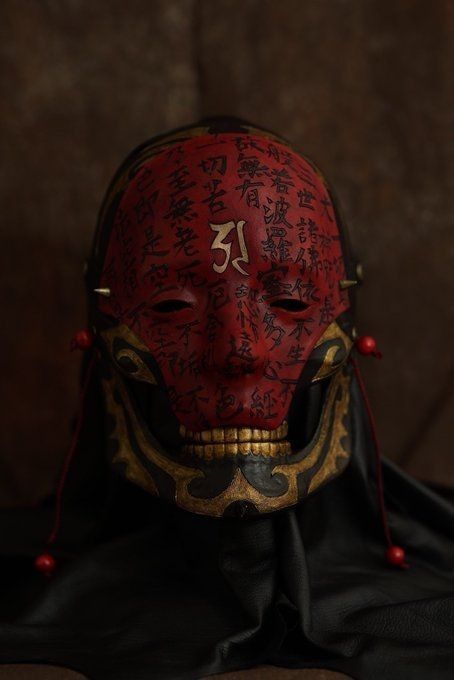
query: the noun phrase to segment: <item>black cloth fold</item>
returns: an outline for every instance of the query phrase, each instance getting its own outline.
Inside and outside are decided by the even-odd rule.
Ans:
[[[50,509],[2,513],[2,568],[0,614],[0,663],[36,662],[67,666],[94,680],[189,680],[261,664],[338,670],[360,680],[453,680],[454,668],[454,506],[385,461],[384,468],[387,507],[394,540],[405,547],[410,568],[406,571],[387,565],[375,489],[372,447],[357,386],[353,384],[350,416],[353,447],[352,461],[345,472],[298,506],[273,515],[246,520],[202,518],[168,506],[113,475],[97,486],[96,502],[91,505],[88,492],[77,503],[77,493],[68,492],[59,551],[60,567],[50,579],[33,572],[32,558],[51,519]],[[85,426],[84,441],[90,441],[90,424]],[[75,474],[79,484],[85,475]]]

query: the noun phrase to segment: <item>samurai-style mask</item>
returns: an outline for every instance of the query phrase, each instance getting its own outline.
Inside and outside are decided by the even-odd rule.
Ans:
[[[115,176],[102,207],[89,274],[92,317],[104,367],[102,378],[106,404],[112,460],[128,478],[153,494],[192,512],[213,516],[265,513],[294,505],[345,469],[350,454],[346,416],[349,402],[349,371],[345,363],[352,345],[349,321],[349,274],[339,218],[323,177],[313,165],[277,137],[234,120],[229,128],[223,120],[180,130],[146,143],[130,155]]]

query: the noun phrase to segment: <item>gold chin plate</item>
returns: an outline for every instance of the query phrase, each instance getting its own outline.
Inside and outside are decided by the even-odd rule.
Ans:
[[[280,496],[268,497],[252,486],[238,467],[229,485],[223,492],[211,498],[199,498],[192,495],[188,487],[193,480],[204,477],[205,473],[200,469],[190,467],[169,458],[152,445],[147,437],[131,403],[121,375],[115,370],[112,378],[103,380],[107,411],[113,418],[115,425],[112,436],[118,447],[112,462],[124,463],[125,477],[155,495],[160,495],[157,486],[151,475],[139,461],[130,444],[126,422],[127,417],[137,445],[148,460],[172,478],[175,484],[174,502],[180,507],[193,513],[220,518],[231,503],[241,501],[253,504],[259,513],[265,513],[294,505],[302,499],[298,491],[298,476],[314,467],[325,456],[318,469],[308,483],[307,496],[327,481],[338,475],[348,462],[349,454],[344,442],[347,432],[344,422],[349,406],[349,374],[343,369],[332,377],[316,435],[301,459],[292,464],[292,453],[288,454],[287,463],[273,466],[271,475],[283,475],[287,482],[286,488]],[[269,447],[272,442],[265,442]],[[285,445],[289,442],[278,442]]]

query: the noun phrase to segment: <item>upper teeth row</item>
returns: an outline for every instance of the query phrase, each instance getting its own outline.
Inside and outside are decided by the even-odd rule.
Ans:
[[[284,421],[278,428],[270,430],[262,429],[256,429],[241,427],[217,427],[210,429],[196,432],[188,429],[183,425],[180,425],[180,434],[184,439],[197,442],[216,443],[256,442],[282,440],[288,435],[288,425],[287,421]]]

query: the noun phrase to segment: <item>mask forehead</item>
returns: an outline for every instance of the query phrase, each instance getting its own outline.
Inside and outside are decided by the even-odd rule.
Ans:
[[[132,330],[152,353],[173,399],[173,407],[180,421],[196,429],[224,422],[276,426],[283,419],[295,385],[311,349],[332,321],[349,306],[347,294],[338,287],[345,275],[336,216],[323,180],[308,162],[283,145],[252,135],[219,134],[201,136],[172,146],[136,168],[117,206],[100,283],[111,290],[111,297],[100,302],[101,310]],[[299,300],[303,308],[294,314],[273,306],[281,299]],[[159,304],[170,299],[188,303],[170,315],[160,312]]]
[[[307,161],[283,146],[258,137],[219,135],[201,137],[173,146],[137,169],[120,202],[105,259],[103,280],[111,288],[112,294],[107,306],[123,316],[140,302],[148,302],[171,285],[197,285],[203,277],[212,283],[227,278],[251,287],[259,277],[264,285],[279,292],[288,292],[284,278],[294,279],[297,287],[315,285],[331,298],[330,302],[336,307],[346,299],[335,285],[344,272],[337,224],[332,205],[322,179]]]

